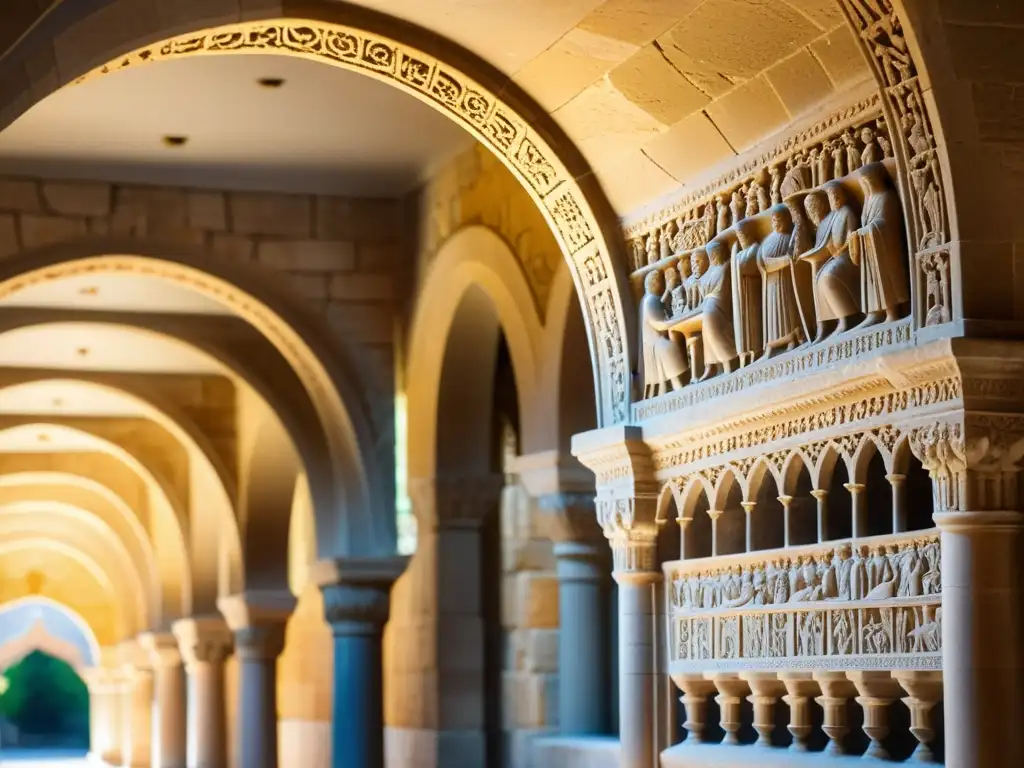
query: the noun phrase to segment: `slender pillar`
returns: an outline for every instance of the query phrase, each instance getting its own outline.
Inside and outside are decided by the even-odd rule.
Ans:
[[[107,670],[100,665],[87,670],[84,676],[90,696],[90,762],[103,762],[110,753],[113,745],[113,732],[111,726],[111,710],[110,705],[113,689]]]
[[[864,497],[862,492],[864,491],[866,485],[859,483],[845,483],[844,488],[851,494],[852,530],[852,535],[855,539],[867,535],[865,513],[863,506]]]
[[[885,476],[890,483],[892,491],[892,525],[893,533],[900,533],[907,530],[907,516],[905,487],[906,475],[893,473]]]
[[[232,647],[231,633],[223,619],[219,616],[180,620],[172,626],[183,659],[187,680],[186,756],[188,768],[227,768],[227,735],[224,662]]]
[[[391,587],[407,565],[407,557],[324,560],[315,565],[312,575],[323,591],[325,616],[334,634],[334,669],[331,765],[335,768],[384,768],[384,750],[382,638],[384,626],[388,618]]]
[[[717,556],[719,551],[717,523],[718,519],[722,514],[723,510],[708,510],[708,515],[711,519],[712,537],[712,556]]]
[[[827,527],[827,501],[828,491],[824,489],[814,489],[810,492],[817,502],[817,534],[819,543],[826,541],[828,536]]]
[[[121,668],[108,670],[108,690],[107,694],[108,720],[108,726],[110,733],[110,738],[107,750],[103,754],[103,760],[112,766],[121,766],[123,762],[125,737],[130,725],[130,712],[125,701],[129,683]]]
[[[945,731],[945,764],[959,768],[983,768],[1024,764],[1021,721],[1024,716],[1024,700],[1022,696],[1020,650],[1022,646],[1019,547],[1023,515],[1017,512],[994,511],[986,512],[936,512],[933,516],[941,532],[942,568],[942,630]]]
[[[124,647],[124,665],[122,669],[125,681],[122,697],[123,706],[122,765],[126,768],[149,768],[152,750],[151,739],[152,724],[151,715],[153,696],[153,675],[149,666],[148,655],[134,642]]]
[[[559,580],[559,721],[561,732],[567,735],[594,735],[608,733],[610,725],[608,662],[608,608],[606,581],[608,577],[608,545],[567,541],[555,543],[554,552],[557,559],[557,572]]]
[[[248,592],[219,600],[218,606],[234,636],[235,655],[239,668],[235,759],[240,768],[278,768],[278,724],[276,667],[278,658],[284,648],[286,624],[295,606],[295,599],[289,591]]]
[[[153,699],[151,739],[152,754],[151,758],[153,768],[186,768],[185,680],[176,639],[169,633],[148,633],[140,637],[140,643],[149,651],[152,665],[154,694]]]
[[[680,543],[679,560],[685,560],[687,555],[686,540],[686,535],[687,529],[693,518],[680,516],[675,519],[679,527],[680,533]]]
[[[790,547],[792,534],[791,529],[791,511],[790,509],[793,498],[791,495],[781,495],[776,498],[783,507],[783,511],[784,547]]]
[[[745,548],[746,552],[750,552],[754,551],[753,536],[753,513],[756,506],[756,502],[750,501],[743,501],[741,505],[745,513]]]
[[[618,584],[619,624],[619,674],[620,768],[653,768],[657,765],[656,728],[658,718],[656,693],[659,689],[655,645],[662,639],[655,632],[655,585],[662,580],[662,574],[655,570],[656,560],[655,541],[651,540],[629,540],[624,532],[616,535],[612,542],[615,564],[613,576]]]

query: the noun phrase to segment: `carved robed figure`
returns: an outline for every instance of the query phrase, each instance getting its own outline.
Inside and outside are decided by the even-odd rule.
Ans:
[[[701,310],[703,314],[702,331],[704,350],[705,373],[700,380],[711,378],[720,367],[726,373],[732,372],[732,361],[737,356],[734,336],[731,267],[727,246],[722,240],[714,239],[705,247],[710,261],[707,270],[700,278]]]
[[[801,296],[798,285],[797,265],[793,254],[794,232],[788,208],[780,205],[771,209],[772,232],[762,241],[757,253],[757,264],[761,272],[763,283],[763,295],[762,302],[765,357],[769,356],[779,349],[792,349],[806,337],[807,327],[801,311]]]
[[[683,385],[682,375],[688,370],[687,356],[682,341],[670,332],[670,325],[663,301],[665,290],[665,280],[660,270],[654,269],[645,278],[645,294],[641,302],[640,315],[643,351],[641,376],[644,386],[644,398],[661,394],[669,383],[675,389],[681,389]]]
[[[762,281],[758,263],[757,221],[746,217],[735,224],[737,239],[732,258],[734,316],[736,349],[741,366],[752,362],[762,348]]]

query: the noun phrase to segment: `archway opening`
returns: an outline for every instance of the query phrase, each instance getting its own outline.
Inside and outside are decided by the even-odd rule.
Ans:
[[[82,619],[61,606],[43,598],[30,598],[0,606],[0,761],[22,757],[37,759],[84,756],[90,748],[90,704],[88,688],[79,673],[97,661],[98,646],[92,632]],[[38,581],[44,578],[42,573],[34,575]]]

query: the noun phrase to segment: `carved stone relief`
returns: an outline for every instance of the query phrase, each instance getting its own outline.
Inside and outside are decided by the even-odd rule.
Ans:
[[[666,564],[668,610],[673,618],[672,662],[685,661],[692,668],[754,665],[799,667],[801,658],[823,668],[832,663],[860,666],[858,662],[837,657],[875,657],[907,654],[938,656],[941,651],[941,549],[937,533],[880,537],[854,542],[845,541],[773,552],[714,558],[706,564],[681,562]]]

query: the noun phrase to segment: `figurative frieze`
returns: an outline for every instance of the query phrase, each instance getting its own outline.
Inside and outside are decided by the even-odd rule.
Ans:
[[[719,216],[711,240],[688,251],[674,251],[665,259],[669,241],[649,235],[644,250],[654,262],[634,275],[644,279],[640,318],[642,355],[640,372],[644,399],[681,390],[689,383],[706,381],[720,373],[730,373],[807,343],[816,344],[885,322],[895,324],[907,309],[910,298],[903,217],[899,197],[891,183],[889,166],[882,162],[863,164],[858,160],[853,175],[828,179],[821,187],[801,188],[769,208],[759,209],[759,194],[751,198],[748,217]],[[747,210],[739,198],[732,199],[736,213]],[[860,154],[871,158],[874,153],[865,149]],[[836,161],[827,167],[848,167]],[[819,178],[822,170],[807,176]]]
[[[673,661],[687,662],[861,656],[881,656],[895,654],[935,654],[941,651],[941,550],[937,534],[911,537],[886,537],[866,543],[840,542],[828,548],[802,548],[802,553],[789,555],[780,550],[761,559],[744,556],[714,559],[718,565],[694,569],[692,564],[677,563],[666,566],[670,578],[669,607],[674,625]]]

